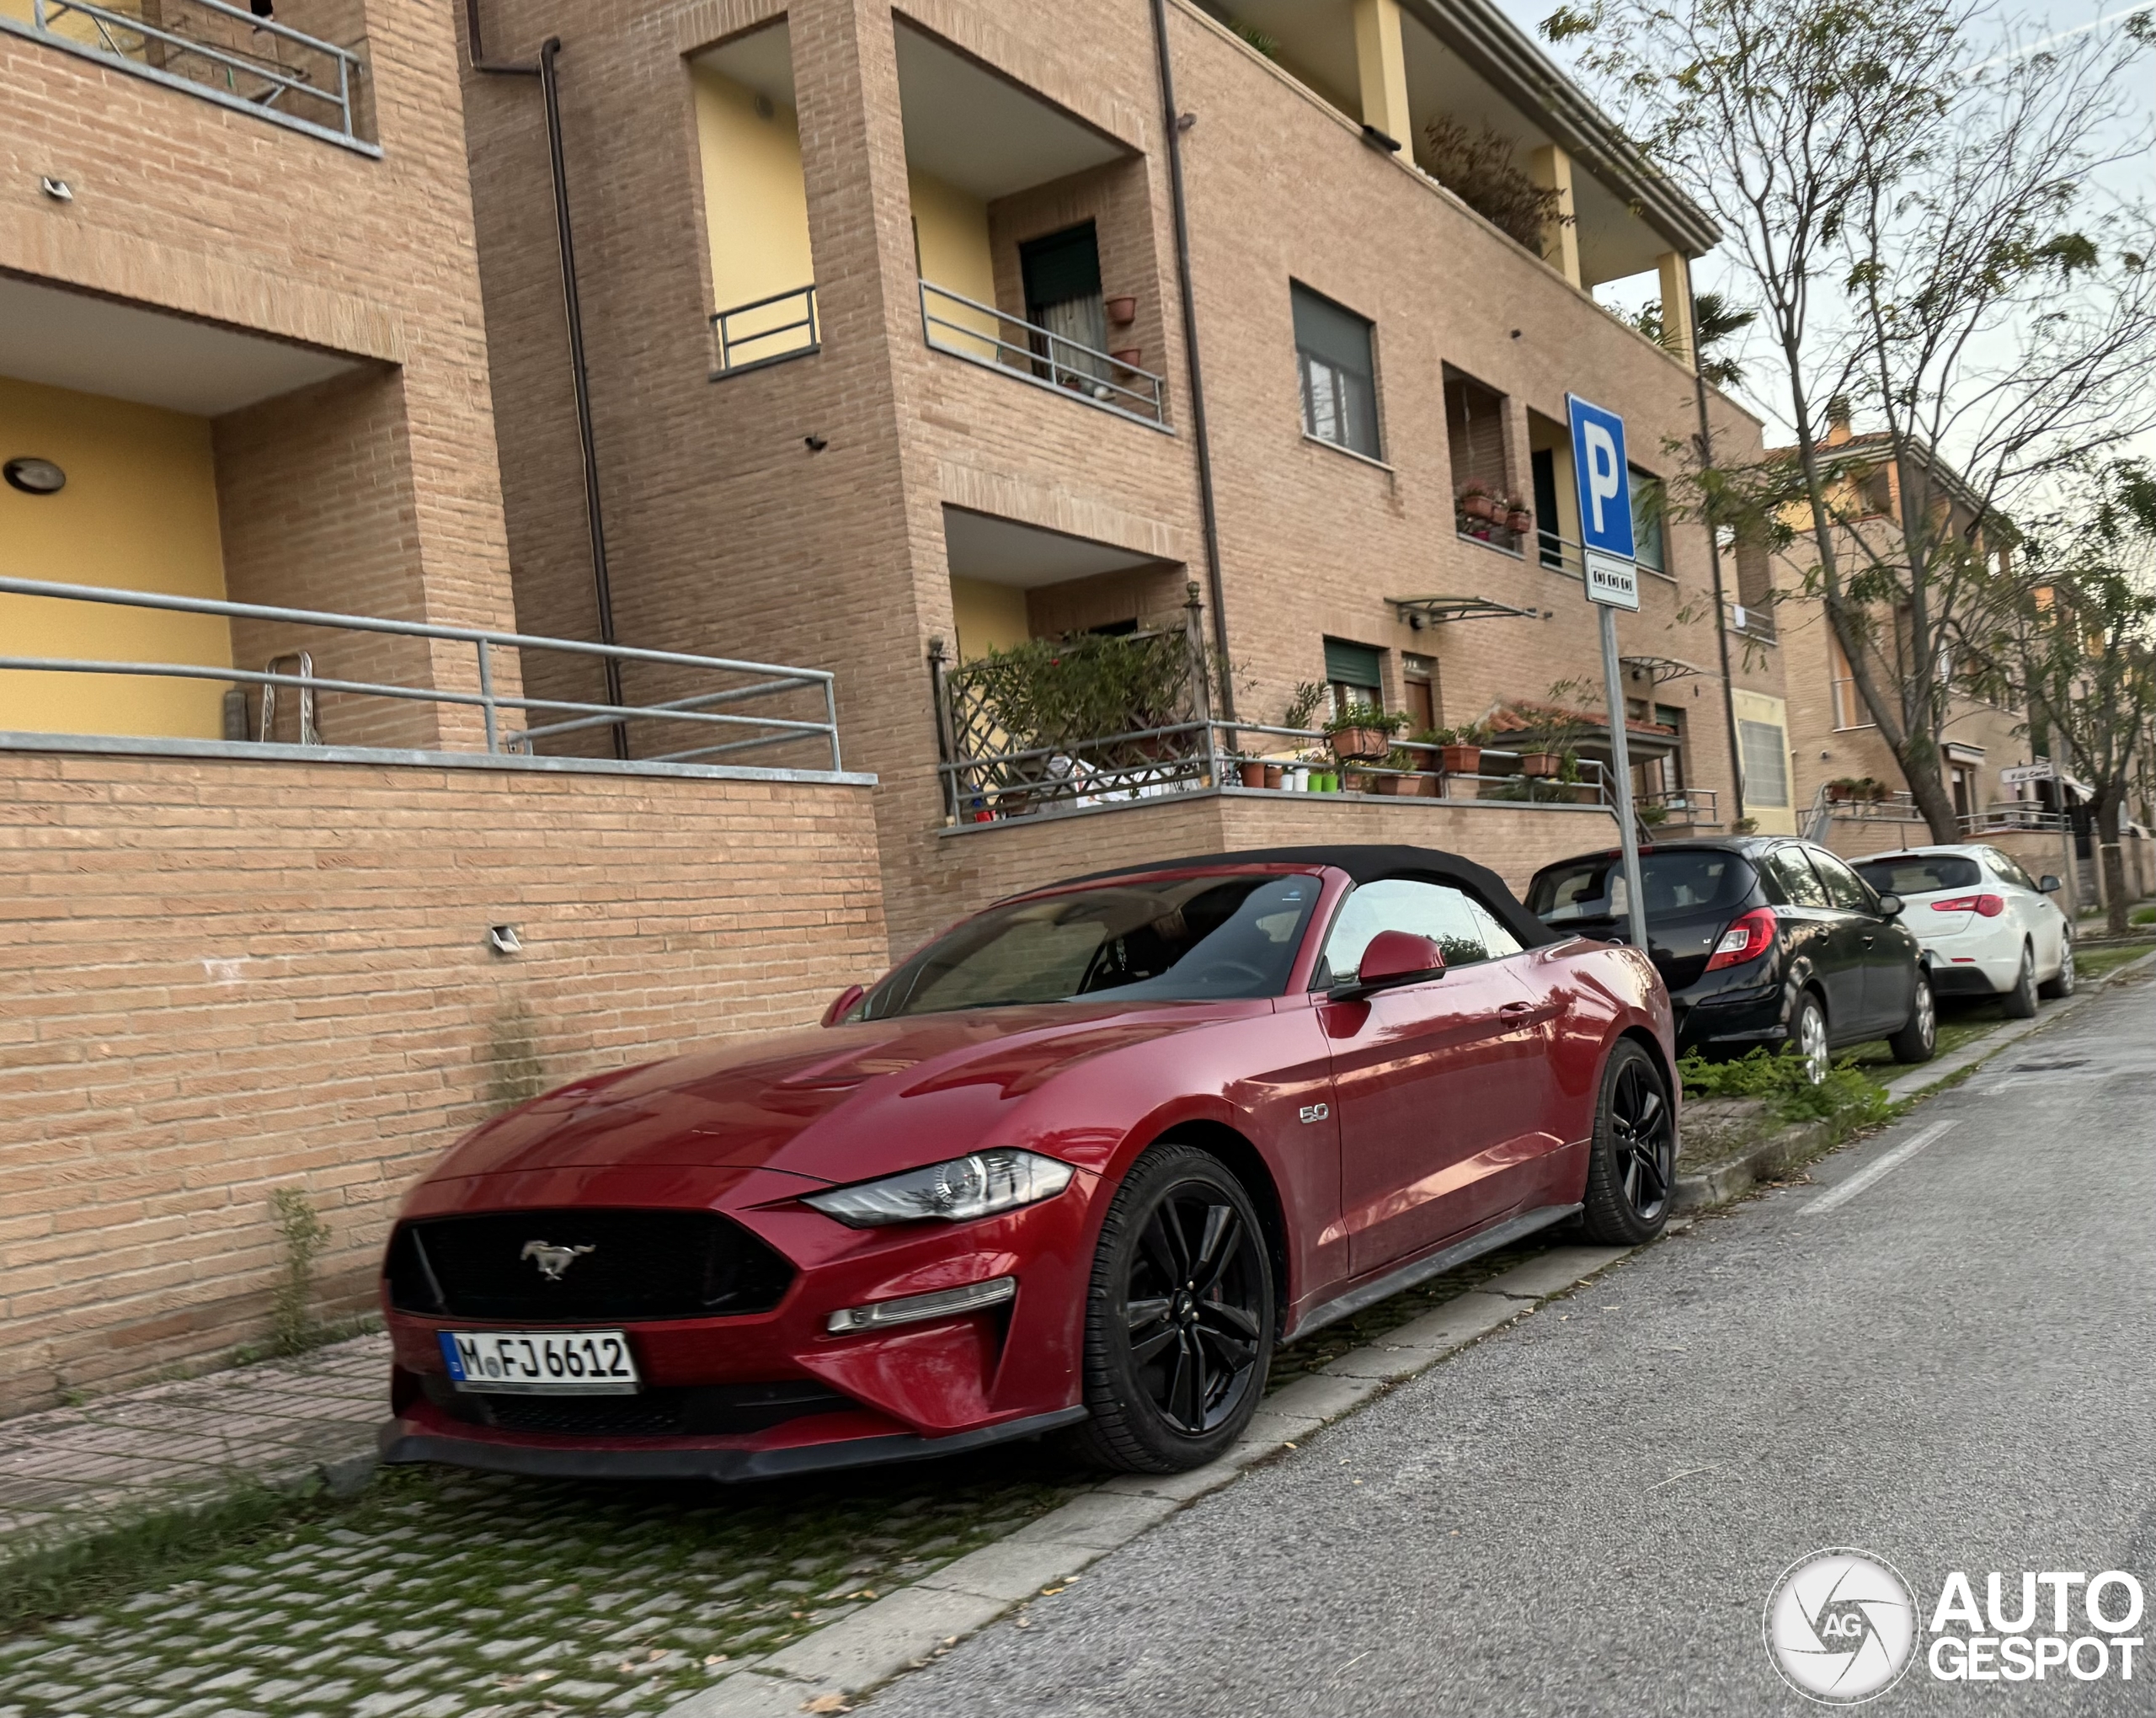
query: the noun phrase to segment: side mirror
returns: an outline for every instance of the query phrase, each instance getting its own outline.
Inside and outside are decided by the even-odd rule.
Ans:
[[[1349,998],[1441,977],[1446,968],[1443,947],[1431,938],[1401,931],[1380,931],[1365,948],[1355,981],[1336,990],[1335,995]]]
[[[822,1027],[829,1027],[836,1025],[865,994],[864,986],[856,984],[848,986],[837,995],[825,1011],[821,1021]]]
[[[1904,911],[1905,904],[1903,898],[1897,894],[1890,892],[1881,894],[1879,899],[1879,910],[1883,917],[1892,918],[1898,916]]]
[[[2055,875],[2046,873],[2041,877],[2038,885],[2040,892],[2049,894],[2059,892],[2063,888],[2061,879]]]

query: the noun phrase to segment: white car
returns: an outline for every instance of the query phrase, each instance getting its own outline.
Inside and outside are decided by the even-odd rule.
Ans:
[[[2072,924],[2052,898],[2062,886],[2055,876],[2033,880],[2012,857],[1996,848],[1979,843],[1919,847],[1854,860],[1854,867],[1875,890],[1903,897],[1905,923],[1922,942],[1935,991],[1940,996],[1999,997],[2008,1017],[2027,1018],[2036,1014],[2038,995],[2057,998],[2071,995],[2076,984]]]

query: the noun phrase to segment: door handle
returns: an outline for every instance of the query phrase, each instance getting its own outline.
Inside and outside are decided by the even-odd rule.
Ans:
[[[1498,1011],[1502,1016],[1515,1016],[1532,1012],[1535,1005],[1526,1001],[1516,1000],[1502,1005]]]

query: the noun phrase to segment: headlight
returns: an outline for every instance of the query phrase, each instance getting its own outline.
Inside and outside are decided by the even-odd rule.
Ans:
[[[803,1196],[803,1203],[852,1227],[867,1227],[933,1219],[963,1221],[999,1213],[1052,1197],[1065,1189],[1075,1171],[1071,1166],[1027,1150],[998,1148],[882,1179]]]

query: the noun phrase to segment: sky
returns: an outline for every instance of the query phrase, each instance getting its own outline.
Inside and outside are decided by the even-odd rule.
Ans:
[[[2050,1],[2001,0],[1995,14],[2024,43],[2101,20],[2121,11],[2121,0],[2053,0]],[[1537,25],[1556,8],[1556,0],[1497,0],[1502,9],[1566,70],[1578,77],[1575,48],[1570,45],[1552,45],[1540,36]],[[1743,401],[1777,425],[1782,417],[1763,341],[1744,355],[1751,368],[1750,386],[1738,391]],[[2144,131],[2156,118],[2156,56],[2145,53],[2135,63],[2135,77],[2127,90],[2136,125]],[[2156,161],[2145,153],[2112,169],[2107,177],[2111,188],[2125,196],[2146,200],[2156,189]],[[1596,296],[1612,307],[1630,310],[1659,295],[1653,275],[1598,289]],[[1723,289],[1742,302],[1748,294],[1716,255],[1694,264],[1694,284],[1699,290]],[[2156,460],[2156,433],[2142,438],[2132,451]],[[2120,21],[2100,25],[2107,35],[2120,29]],[[1579,80],[1593,93],[1592,79]]]

